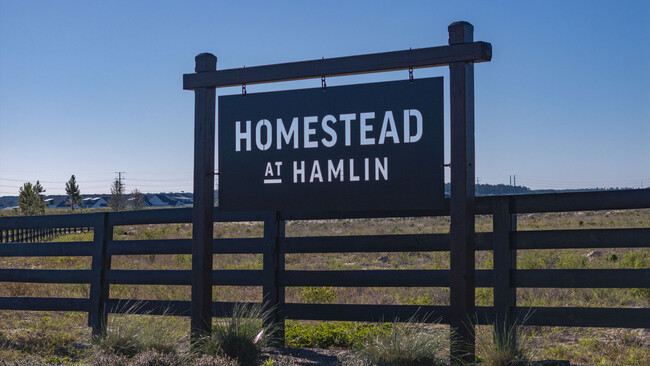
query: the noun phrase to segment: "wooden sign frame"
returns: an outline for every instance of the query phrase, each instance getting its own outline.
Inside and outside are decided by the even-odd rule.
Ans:
[[[492,56],[491,43],[473,41],[473,26],[467,22],[454,22],[449,27],[449,45],[427,48],[371,54],[223,70],[216,70],[216,56],[205,53],[196,56],[195,73],[183,75],[183,89],[195,91],[194,195],[193,222],[191,333],[194,339],[209,333],[211,328],[213,207],[214,203],[214,172],[216,88],[241,85],[295,80],[428,67],[450,66],[451,180],[450,214],[451,218],[451,284],[450,293],[451,313],[450,324],[464,345],[451,348],[452,358],[474,361],[475,348],[473,319],[475,307],[474,221],[475,209],[474,185],[475,173],[474,118],[474,63],[490,61]]]

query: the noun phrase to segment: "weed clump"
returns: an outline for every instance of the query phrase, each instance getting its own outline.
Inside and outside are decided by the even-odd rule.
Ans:
[[[345,362],[349,365],[406,366],[428,366],[447,365],[446,353],[450,340],[450,334],[446,331],[442,331],[415,324],[413,320],[402,324],[394,323],[388,332],[367,340],[360,345],[355,356]]]
[[[271,314],[271,310],[264,310],[261,305],[253,304],[254,305],[246,304],[244,305],[236,304],[233,309],[233,313],[230,319],[220,322],[214,325],[212,331],[212,335],[204,338],[199,345],[199,349],[201,353],[211,356],[224,355],[237,361],[242,366],[256,365],[262,346],[266,344],[271,337],[274,331],[273,326],[267,325]]]
[[[133,316],[137,311],[137,305],[125,311],[125,315],[110,317],[104,334],[93,339],[93,353],[91,358],[95,360],[114,356],[118,359],[123,358],[132,358],[143,353],[150,352],[171,357],[177,356],[180,347],[185,337],[175,325],[172,319],[147,315]]]
[[[489,366],[527,366],[532,365],[532,360],[534,356],[530,337],[517,333],[517,323],[516,319],[510,326],[505,322],[502,324],[493,323],[491,337],[491,341],[477,336],[477,351],[482,355],[480,365]],[[525,322],[530,314],[527,314],[521,323]]]

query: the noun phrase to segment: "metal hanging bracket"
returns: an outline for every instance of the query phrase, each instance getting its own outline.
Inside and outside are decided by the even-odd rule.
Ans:
[[[413,69],[411,66],[409,69],[409,80],[412,85],[413,82],[413,78],[414,80],[413,73]]]
[[[245,97],[246,97],[247,93],[246,89],[246,85],[244,82],[242,85],[242,96]]]
[[[325,76],[322,76],[321,78],[322,90],[325,91],[326,87],[326,83]]]

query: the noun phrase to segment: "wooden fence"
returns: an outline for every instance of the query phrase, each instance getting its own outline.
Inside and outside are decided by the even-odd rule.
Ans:
[[[93,229],[89,227],[55,227],[57,228],[37,229],[18,229],[4,230],[0,231],[0,243],[20,243],[37,242],[41,240],[47,240],[52,238],[52,237],[64,234],[79,233],[89,232]]]
[[[530,313],[526,324],[552,326],[650,328],[650,308],[632,308],[538,307],[517,309],[516,288],[650,288],[650,269],[560,269],[528,270],[516,269],[517,250],[539,249],[606,248],[650,248],[650,228],[520,231],[516,227],[516,214],[530,213],[650,208],[650,190],[617,191],[478,197],[476,214],[493,215],[493,232],[476,233],[476,250],[493,250],[494,270],[476,270],[476,287],[494,287],[494,306],[476,308],[477,323],[488,324],[497,319],[516,319],[523,312]],[[284,270],[285,253],[406,252],[449,251],[450,234],[370,235],[350,236],[285,237],[285,222],[289,220],[441,216],[449,215],[449,208],[438,211],[362,212],[333,212],[305,213],[283,212],[259,213],[227,213],[214,209],[215,222],[261,221],[264,225],[264,236],[260,238],[213,239],[213,253],[247,254],[263,253],[263,270],[213,270],[212,285],[245,286],[261,286],[264,300],[275,307],[274,320],[293,319],[362,321],[387,321],[407,319],[414,315],[433,314],[429,319],[449,323],[449,306],[284,303],[284,287],[297,286],[371,287],[449,287],[450,270],[344,270],[326,271]],[[0,257],[53,256],[92,256],[92,269],[86,270],[0,269],[0,282],[63,283],[90,283],[90,298],[0,297],[0,310],[87,311],[94,333],[100,332],[108,313],[121,313],[131,304],[138,303],[137,311],[152,314],[189,315],[191,301],[148,301],[109,298],[109,285],[114,284],[147,285],[191,285],[191,270],[111,270],[111,256],[119,255],[191,254],[192,239],[145,240],[113,240],[114,227],[120,225],[191,223],[192,209],[166,209],[107,213],[0,218],[0,231],[4,236],[17,230],[40,230],[52,234],[55,227],[89,227],[94,233],[92,242],[53,242],[5,243],[0,245]],[[213,317],[228,316],[234,303],[214,302],[212,306]]]

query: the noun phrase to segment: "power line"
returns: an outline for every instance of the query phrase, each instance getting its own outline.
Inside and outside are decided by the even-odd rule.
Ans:
[[[23,183],[33,181],[30,179],[21,179],[1,178],[0,176],[0,180],[5,181],[10,181]],[[66,181],[46,181],[40,180],[38,181],[42,183],[55,184],[63,184],[68,182]],[[89,181],[79,180],[79,182],[90,183],[102,183],[107,181],[107,179],[105,180],[101,180]]]
[[[193,180],[191,179],[140,179],[128,178],[124,178],[125,180],[134,181],[153,182],[190,182]]]

